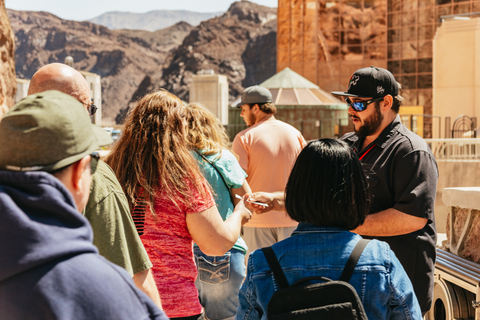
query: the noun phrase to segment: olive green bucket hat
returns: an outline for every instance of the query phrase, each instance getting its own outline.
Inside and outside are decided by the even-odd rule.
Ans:
[[[52,90],[28,96],[19,102],[11,109],[5,115],[0,121],[0,170],[21,171],[41,171],[52,172],[72,164],[92,153],[100,147],[112,143],[112,139],[104,129],[92,124],[82,104],[70,96],[61,92]]]

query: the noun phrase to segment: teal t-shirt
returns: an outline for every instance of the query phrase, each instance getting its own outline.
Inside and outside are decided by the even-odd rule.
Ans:
[[[230,189],[241,187],[247,175],[239,164],[235,156],[230,151],[223,149],[221,155],[218,153],[206,156],[206,158],[212,162],[218,170],[218,171],[209,163],[202,159],[200,155],[195,152],[193,154],[202,170],[205,177],[211,186],[214,192],[214,196],[218,210],[224,221],[233,213],[234,206],[231,200]],[[247,245],[240,236],[233,248],[237,249],[246,253],[247,249]],[[221,177],[218,172],[222,175]]]

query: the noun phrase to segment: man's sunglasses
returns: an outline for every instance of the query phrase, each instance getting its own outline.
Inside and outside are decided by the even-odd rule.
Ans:
[[[87,105],[87,109],[90,116],[94,115],[96,112],[98,108],[94,105],[93,100],[94,99],[92,99],[90,104],[87,104],[82,102],[86,107]]]
[[[372,103],[378,101],[380,101],[384,99],[384,97],[380,97],[378,98],[374,98],[369,100],[363,101],[351,102],[353,101],[349,98],[347,98],[346,97],[345,102],[356,111],[359,112],[366,110],[367,106]]]

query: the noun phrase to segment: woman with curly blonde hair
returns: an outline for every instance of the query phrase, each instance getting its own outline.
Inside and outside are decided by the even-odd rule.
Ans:
[[[231,215],[238,200],[234,195],[242,195],[252,192],[245,178],[247,176],[230,150],[230,140],[225,129],[215,115],[199,104],[189,104],[186,108],[186,117],[188,125],[187,132],[187,137],[189,144],[204,175],[215,193],[215,199],[220,214],[225,221]],[[213,256],[205,254],[198,246],[193,247],[199,274],[196,281],[200,299],[208,319],[229,319],[235,316],[238,305],[238,294],[245,275],[245,255],[248,247],[240,236],[232,249],[222,256]]]
[[[187,145],[186,136],[185,108],[179,98],[165,90],[161,90],[143,97],[127,117],[122,135],[113,148],[106,161],[112,167],[123,188],[132,208],[139,202],[143,200],[147,202],[144,218],[144,233],[140,236],[153,264],[153,272],[165,312],[172,319],[203,319],[203,314],[195,283],[197,272],[194,261],[192,246],[193,240],[205,253],[221,256],[233,246],[239,237],[241,226],[251,218],[251,214],[244,206],[242,200],[228,220],[223,221],[219,214],[209,187]]]

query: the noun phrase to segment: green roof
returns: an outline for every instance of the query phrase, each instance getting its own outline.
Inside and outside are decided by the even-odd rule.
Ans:
[[[318,86],[287,67],[280,72],[263,82],[259,85],[269,89],[288,88],[300,88],[319,89]]]

